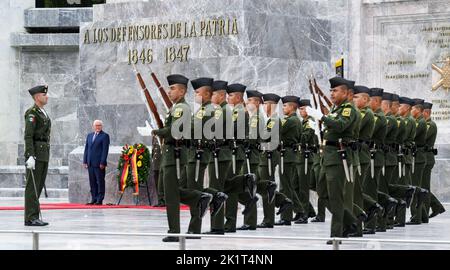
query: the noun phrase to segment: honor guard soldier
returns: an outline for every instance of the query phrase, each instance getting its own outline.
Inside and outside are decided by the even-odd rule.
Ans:
[[[293,220],[293,211],[298,214],[299,212],[302,217],[305,212],[294,188],[297,166],[297,154],[296,152],[301,135],[301,123],[299,118],[296,113],[297,111],[299,97],[294,96],[286,96],[281,98],[283,105],[283,109],[284,117],[281,121],[280,136],[280,143],[279,147],[280,155],[280,164],[279,168],[280,182],[281,186],[279,191],[282,193],[293,202],[293,208],[283,212],[279,221],[274,224],[276,225],[291,225],[291,221]]]
[[[414,139],[414,146],[412,152],[413,160],[414,164],[412,172],[412,185],[422,191],[422,196],[418,195],[420,196],[414,196],[413,203],[415,207],[411,207],[411,220],[407,224],[415,225],[422,223],[422,211],[426,211],[422,209],[423,205],[423,201],[428,197],[429,197],[429,193],[427,189],[423,189],[422,182],[423,176],[423,172],[425,168],[426,162],[426,155],[425,148],[427,132],[427,126],[426,121],[422,115],[423,109],[424,99],[413,99],[414,105],[412,106],[411,113],[412,116],[415,120],[416,131]]]
[[[170,88],[168,95],[174,104],[169,112],[164,124],[164,128],[153,130],[152,134],[158,136],[164,140],[164,144],[162,148],[161,175],[164,188],[164,194],[169,228],[168,233],[180,234],[180,202],[187,204],[192,209],[197,209],[190,212],[196,215],[196,219],[201,219],[207,211],[208,206],[212,199],[212,195],[195,190],[189,189],[185,189],[185,169],[187,158],[187,151],[183,137],[173,138],[172,127],[185,118],[190,121],[190,109],[184,98],[187,90],[188,79],[182,75],[175,74],[167,76],[167,80]],[[163,239],[164,242],[178,242],[179,238],[175,236],[168,236]]]
[[[25,147],[26,173],[25,202],[25,226],[45,226],[49,224],[43,221],[39,201],[40,195],[45,184],[48,168],[50,149],[50,143],[51,121],[47,113],[44,108],[48,101],[47,91],[49,90],[47,85],[39,85],[28,90],[34,101],[34,105],[25,112],[25,129],[24,133]]]
[[[433,104],[426,101],[423,106],[424,108],[423,115],[426,121],[427,125],[426,148],[426,165],[424,170],[423,183],[422,187],[430,192],[430,196],[426,198],[424,208],[425,211],[422,215],[422,223],[428,223],[428,219],[433,217],[446,211],[443,206],[431,191],[430,189],[431,175],[432,168],[434,167],[435,161],[435,156],[438,152],[434,147],[437,134],[437,126],[435,122],[431,119],[431,112]],[[432,213],[428,216],[430,207],[432,208]]]
[[[352,105],[348,102],[349,89],[355,85],[352,82],[340,77],[335,77],[330,79],[331,90],[331,99],[334,105],[327,116],[323,115],[320,111],[307,107],[308,114],[318,120],[322,120],[325,126],[324,135],[322,164],[327,185],[328,195],[328,208],[332,214],[331,229],[330,237],[343,237],[344,231],[344,224],[353,224],[356,220],[352,213],[352,209],[346,209],[344,203],[344,190],[346,181],[351,181],[349,169],[349,164],[352,164],[352,155],[351,150],[347,145],[353,138],[353,130],[356,118],[356,111]],[[327,244],[332,244],[332,241],[327,241]]]

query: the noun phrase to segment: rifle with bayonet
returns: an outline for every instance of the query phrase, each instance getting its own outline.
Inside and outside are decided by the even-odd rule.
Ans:
[[[347,159],[347,155],[346,150],[342,142],[342,140],[340,137],[338,143],[339,144],[339,148],[338,152],[341,158],[343,164],[346,180],[349,182],[353,182],[351,177],[350,174]]]
[[[169,110],[172,108],[173,104],[168,95],[167,94],[167,93],[159,81],[154,72],[150,72],[152,73],[150,74],[153,80],[159,91],[163,101],[166,106]]]
[[[195,175],[195,182],[197,182],[199,177],[200,162],[204,151],[202,148],[201,138],[197,140],[197,145],[195,155],[196,160]]]

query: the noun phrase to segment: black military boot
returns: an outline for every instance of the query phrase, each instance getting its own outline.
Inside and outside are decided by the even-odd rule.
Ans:
[[[240,227],[236,229],[238,230],[256,230],[256,227],[251,226],[246,224],[245,224]]]
[[[405,193],[405,203],[406,201],[407,208],[409,208],[415,191],[415,187],[411,186],[408,186],[408,187]]]
[[[316,215],[317,216],[310,221],[312,222],[325,222],[325,220],[320,217]]]
[[[256,195],[255,197],[254,197],[247,203],[246,204],[244,210],[242,212],[243,215],[247,215],[251,210],[252,208],[256,203],[259,199]]]
[[[417,208],[422,205],[425,200],[426,197],[429,193],[429,191],[425,189],[422,188],[418,188],[418,194],[417,201],[415,207],[416,208]]]
[[[429,215],[429,218],[432,218],[440,214],[445,212],[446,210],[443,208],[438,209],[440,210],[434,211]]]
[[[177,237],[172,236],[168,236],[164,238],[161,240],[164,242],[179,242],[179,238]]]
[[[256,175],[252,173],[245,175],[244,188],[245,192],[246,192],[251,196],[249,197],[254,198],[256,195],[256,187],[257,189],[256,180]]]
[[[35,219],[30,221],[25,221],[24,225],[27,226],[46,226],[50,224],[39,219]]]
[[[366,222],[367,220],[367,222],[371,220],[375,217],[378,216],[382,216],[384,213],[384,209],[380,204],[376,203],[370,207],[368,211],[368,216]]]
[[[258,223],[257,228],[273,228],[274,226],[275,225],[268,224],[264,222],[263,222],[259,224]]]
[[[385,207],[384,217],[390,216],[394,214],[397,206],[398,202],[397,200],[389,196],[388,201],[385,206]]]
[[[286,220],[281,219],[273,224],[276,226],[278,226],[285,225],[289,226],[291,225],[291,221],[288,221]]]
[[[203,218],[213,197],[211,194],[206,193],[202,193],[201,197],[198,203],[199,213],[199,217],[202,218]]]
[[[222,192],[217,192],[213,197],[212,201],[210,206],[211,216],[215,216],[220,210],[223,206],[228,197],[229,196]]]
[[[268,201],[269,204],[272,204],[275,198],[276,191],[277,185],[275,182],[270,182],[267,187],[267,191]]]
[[[285,211],[291,208],[292,208],[293,204],[293,202],[288,198],[286,198],[282,203],[280,206],[280,207],[277,213],[275,214],[278,215],[279,215]]]
[[[343,231],[343,237],[350,237],[348,236],[353,235],[357,233],[357,225],[354,223],[353,222],[350,226],[346,226],[346,227]]]

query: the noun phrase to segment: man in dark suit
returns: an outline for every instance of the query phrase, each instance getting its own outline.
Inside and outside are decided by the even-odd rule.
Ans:
[[[84,153],[84,167],[88,169],[91,193],[92,198],[88,205],[102,205],[105,194],[105,174],[107,163],[107,159],[110,141],[109,135],[102,131],[103,125],[102,120],[94,120],[93,127],[94,132],[88,134],[86,141]]]

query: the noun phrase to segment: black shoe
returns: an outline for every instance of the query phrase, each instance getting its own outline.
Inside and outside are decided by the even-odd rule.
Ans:
[[[270,182],[267,187],[267,191],[268,201],[269,204],[272,204],[275,198],[276,191],[277,185],[275,182]]]
[[[310,221],[312,222],[325,222],[325,220],[317,216]]]
[[[271,225],[263,222],[259,224],[258,223],[257,228],[273,228],[274,226],[275,225]]]
[[[381,217],[384,213],[384,209],[380,204],[376,203],[375,204],[371,206],[368,212],[368,216],[366,221],[370,221],[371,220],[377,216]]]
[[[385,207],[384,217],[391,216],[395,213],[396,205],[397,207],[398,202],[397,200],[389,196],[388,201]]]
[[[362,212],[361,214],[357,216],[357,220],[360,222],[366,222],[368,219],[368,215],[366,213]]]
[[[24,225],[27,226],[46,226],[50,224],[39,219],[35,219],[30,221],[25,221]]]
[[[419,188],[419,190],[417,200],[415,207],[415,208],[419,208],[423,203],[425,199],[429,192],[428,190],[421,188]]]
[[[293,222],[296,224],[307,224],[308,222],[308,221],[307,217],[301,217]]]
[[[286,220],[281,219],[273,224],[276,226],[279,226],[284,225],[289,226],[291,225],[291,221],[288,221]]]
[[[252,198],[245,206],[244,210],[242,212],[243,215],[247,215],[251,210],[252,208],[256,203],[256,202],[260,199],[256,196]]]
[[[392,226],[397,227],[405,227],[405,223],[396,223]]]
[[[199,213],[199,217],[202,218],[203,218],[213,197],[211,194],[206,193],[202,193],[201,197],[198,203]]]
[[[164,238],[161,240],[164,242],[179,242],[179,238],[177,237],[172,236],[168,236]]]
[[[376,230],[374,229],[364,229],[363,232],[363,234],[375,234],[376,232]]]
[[[217,192],[214,196],[211,203],[210,208],[212,218],[214,216],[220,211],[228,197],[229,196],[222,192]]]
[[[166,205],[164,200],[159,200],[157,205],[154,206],[156,207],[165,207]]]
[[[350,235],[348,234],[353,234],[357,232],[357,225],[354,223],[350,224],[352,225],[346,227],[343,231],[343,237],[347,237]]]
[[[393,224],[388,224],[386,227],[387,231],[388,230],[394,229],[394,228]]]
[[[308,214],[308,218],[314,218],[316,215],[315,210],[314,212],[314,208],[311,213],[310,211]]]
[[[102,205],[102,202],[96,202],[95,205]]]
[[[386,228],[377,227],[376,230],[376,232],[386,232]]]
[[[418,221],[411,220],[408,222],[406,222],[406,225],[419,225],[422,223]]]
[[[86,205],[94,205],[95,203],[95,201],[91,201],[91,202],[86,203]]]
[[[331,240],[329,240],[325,243],[328,245],[332,245],[333,243],[333,241]],[[336,242],[338,242],[338,244],[342,244],[342,241],[340,240]]]
[[[296,221],[300,219],[303,219],[305,215],[303,214],[305,213],[296,213],[296,214],[292,220],[293,221],[295,222]]]
[[[279,215],[285,211],[292,208],[293,204],[293,202],[288,198],[286,198],[281,205],[277,213],[275,214],[278,215]]]
[[[407,205],[407,202],[403,200],[399,199],[401,200],[398,200],[398,203],[396,209],[396,213],[398,213],[403,210],[406,209]]]
[[[355,233],[350,233],[346,236],[351,237],[363,237],[363,233],[361,232],[353,232]]]
[[[184,238],[188,239],[201,239],[201,237],[195,236],[191,236],[187,237]],[[193,232],[189,231],[187,232],[185,233],[187,234],[196,234]]]
[[[249,197],[254,198],[256,195],[256,187],[257,189],[256,180],[256,175],[252,173],[250,173],[245,175],[244,188],[245,192],[246,192],[251,196]]]
[[[405,193],[405,200],[407,207],[408,208],[409,208],[415,191],[415,188],[412,186],[408,186],[408,187]]]
[[[434,210],[429,216],[429,218],[432,218],[436,216],[445,212],[445,209],[444,208],[440,208],[439,210],[435,212]]]
[[[240,227],[236,229],[238,230],[256,230],[256,227],[251,226],[246,224],[245,224]]]
[[[204,232],[203,234],[218,235],[224,235],[225,233],[225,231],[224,230],[210,229],[212,230],[208,232]]]
[[[225,228],[224,231],[226,233],[235,233],[236,231],[236,229]]]

